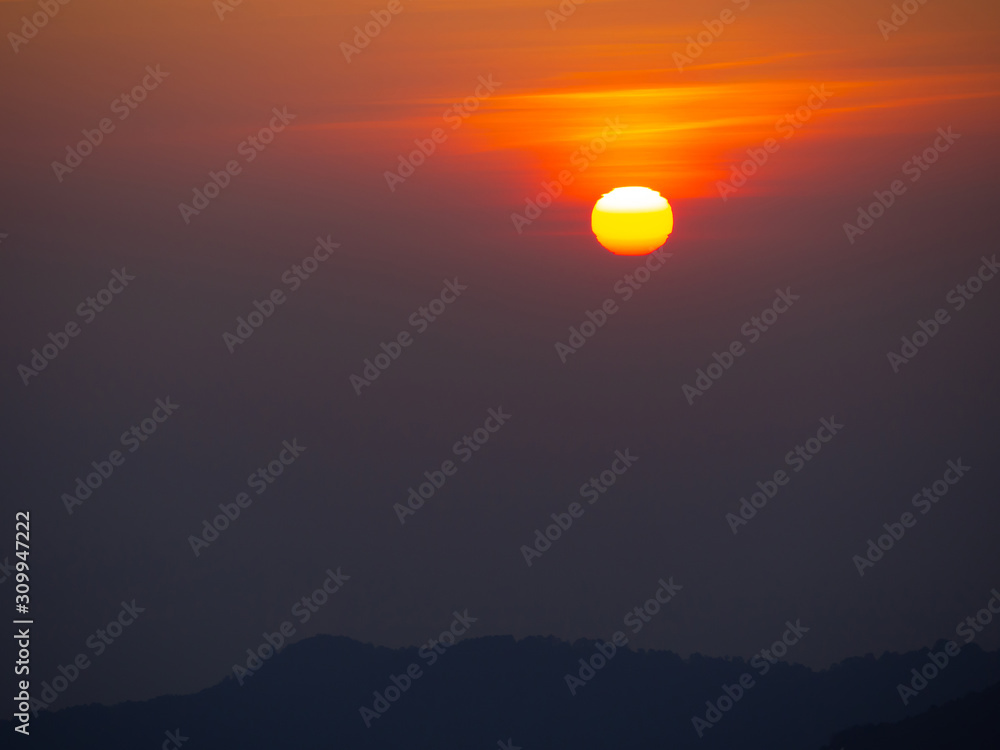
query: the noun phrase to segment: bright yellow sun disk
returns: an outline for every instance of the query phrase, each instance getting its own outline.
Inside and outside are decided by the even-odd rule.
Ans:
[[[599,243],[614,254],[635,255],[647,254],[659,248],[666,240],[673,228],[672,210],[667,200],[656,191],[643,187],[631,186],[617,188],[602,196],[595,205],[592,214],[592,229]]]

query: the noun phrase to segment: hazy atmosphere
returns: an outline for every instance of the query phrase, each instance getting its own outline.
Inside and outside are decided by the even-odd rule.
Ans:
[[[651,680],[665,657],[779,661],[823,671],[855,657],[937,652],[948,640],[981,678],[949,688],[949,701],[999,682],[1000,612],[998,400],[996,175],[1000,167],[1000,7],[985,1],[870,3],[859,0],[563,1],[152,0],[148,2],[0,2],[2,126],[0,236],[5,501],[0,590],[17,618],[32,619],[28,678],[32,734],[65,708],[195,694],[226,680],[238,698],[244,681],[290,686],[296,663],[286,646],[324,635],[396,650],[496,636],[606,642],[647,657]],[[647,186],[669,201],[674,230],[656,252],[623,256],[602,247],[590,226],[595,201],[619,186]],[[391,747],[386,730],[430,747],[446,741],[394,711],[371,723],[362,709],[414,660],[416,650],[395,665],[338,673],[360,696],[336,705],[365,743],[350,745],[332,722],[327,739],[288,747]],[[900,701],[911,674],[884,665],[859,680],[904,713],[866,716],[865,722],[894,721],[945,702],[944,692]],[[561,701],[575,695],[576,655],[536,679]],[[742,670],[694,687],[679,678],[678,691],[702,712]],[[30,558],[15,541],[15,512],[30,512]],[[30,585],[30,611],[14,610],[15,600],[19,559]],[[488,726],[482,732],[532,748],[528,731]],[[413,683],[436,712],[452,711],[430,681]],[[253,653],[277,633],[281,646],[254,675]],[[544,709],[548,748],[572,746]],[[684,743],[701,740],[688,712],[675,728]],[[239,746],[192,733],[184,748]],[[81,655],[89,662],[73,680],[61,671]],[[611,747],[617,736],[594,726],[586,732]],[[750,748],[763,737],[745,730],[732,739]],[[151,725],[149,747],[168,728]]]

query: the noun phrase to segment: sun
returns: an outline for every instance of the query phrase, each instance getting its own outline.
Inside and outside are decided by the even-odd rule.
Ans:
[[[668,201],[656,191],[644,187],[631,186],[616,188],[602,196],[595,204],[591,219],[592,229],[599,243],[613,253],[623,255],[641,255],[650,253],[663,245],[673,228],[673,213]]]

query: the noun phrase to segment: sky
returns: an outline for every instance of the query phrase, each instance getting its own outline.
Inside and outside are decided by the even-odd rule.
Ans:
[[[350,577],[295,635],[336,634],[386,646],[425,644],[465,609],[478,618],[475,634],[607,639],[666,579],[683,588],[632,640],[633,648],[747,657],[780,636],[787,619],[815,628],[788,659],[821,669],[849,656],[925,648],[983,607],[998,579],[996,337],[1000,281],[994,282],[1000,9],[988,1],[926,2],[898,25],[891,4],[860,2],[595,2],[400,0],[394,3],[245,0],[234,7],[205,0],[67,2],[30,39],[22,27],[37,3],[0,1],[3,198],[0,209],[5,515],[31,511],[31,580],[39,674],[57,674],[132,599],[144,610],[57,707],[193,692],[219,681],[333,571]],[[603,193],[627,185],[649,186],[671,201],[675,229],[656,260],[609,254],[590,233],[590,210]],[[908,510],[915,522],[871,567],[854,560]],[[784,469],[789,480],[745,524],[733,521],[745,499]],[[448,461],[455,472],[412,514],[394,508]],[[539,557],[523,551],[575,502],[581,513]],[[205,547],[190,540],[242,494],[246,507]],[[592,504],[581,487],[616,465],[619,453],[636,458]],[[577,347],[570,329],[596,317],[609,298],[616,309]],[[733,341],[744,348],[706,389],[697,372],[726,359]],[[930,506],[913,497],[948,476],[958,480]],[[84,499],[73,488],[102,465],[110,474]],[[900,339],[933,329],[911,358]],[[0,560],[15,562],[13,528],[0,543]],[[1000,626],[976,636],[985,649],[1000,646]],[[364,369],[384,351],[392,360],[371,379]],[[812,438],[815,455],[786,461]],[[279,476],[248,478],[271,463]],[[238,327],[258,309],[260,326]]]

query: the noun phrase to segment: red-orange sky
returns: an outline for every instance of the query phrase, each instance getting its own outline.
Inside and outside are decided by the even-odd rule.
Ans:
[[[429,0],[399,3],[403,11],[349,63],[340,49],[380,6],[357,1],[332,4],[321,0],[247,0],[219,18],[210,0],[69,3],[34,40],[4,58],[5,125],[19,134],[16,166],[45,180],[47,165],[73,135],[102,116],[108,102],[154,61],[171,73],[169,83],[142,110],[85,169],[92,174],[133,180],[154,170],[183,190],[224,159],[248,129],[258,128],[272,106],[287,106],[299,116],[280,146],[286,168],[351,187],[346,197],[379,195],[385,188],[384,173],[442,122],[446,108],[474,93],[481,75],[501,83],[399,192],[415,194],[435,185],[435,201],[503,204],[512,211],[563,168],[576,175],[562,206],[587,203],[619,184],[648,184],[674,201],[719,195],[716,183],[747,150],[776,135],[778,119],[806,103],[811,87],[825,85],[833,95],[790,139],[777,134],[783,149],[739,192],[744,195],[848,193],[855,189],[860,164],[874,175],[897,171],[904,158],[888,145],[933,134],[937,127],[959,123],[967,137],[993,132],[998,123],[1000,80],[996,35],[998,4],[984,0],[929,2],[886,40],[877,23],[890,18],[892,6],[858,0],[833,5],[784,1],[630,2],[587,0],[561,21],[545,16],[559,3],[535,1]],[[572,154],[600,134],[608,117],[621,123],[625,130],[582,174],[571,164]],[[732,22],[682,71],[674,58],[725,11]],[[15,30],[28,3],[0,2],[0,28]],[[554,229],[557,212],[533,229]],[[997,159],[994,149],[976,154],[978,162]]]

